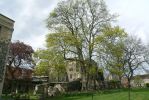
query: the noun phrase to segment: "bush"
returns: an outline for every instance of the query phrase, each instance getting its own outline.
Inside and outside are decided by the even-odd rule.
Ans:
[[[115,80],[111,80],[107,83],[108,85],[109,90],[110,89],[118,88],[122,87],[120,85],[120,81]]]
[[[69,82],[67,88],[68,91],[81,91],[82,84],[81,84],[80,80],[76,80],[76,81]]]
[[[149,83],[146,83],[146,87],[149,88]]]

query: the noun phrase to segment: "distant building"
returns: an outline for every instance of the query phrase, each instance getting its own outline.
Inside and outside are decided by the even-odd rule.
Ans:
[[[149,74],[145,74],[143,75],[139,75],[133,76],[133,77],[130,83],[132,87],[145,87],[147,82],[148,84],[149,82]],[[121,82],[123,86],[123,87],[127,87],[128,85],[128,81],[126,77],[123,77],[121,81]]]
[[[81,78],[80,68],[78,67],[76,61],[68,61],[66,64],[66,70],[68,77],[69,82],[72,81],[76,80],[80,78]]]
[[[6,75],[5,73],[6,77],[4,78],[11,80],[16,79],[20,80],[18,79],[26,79],[31,80],[32,78],[33,70],[31,69],[22,68],[16,67],[18,68],[7,66]]]
[[[86,84],[88,81],[88,87],[91,88],[98,88],[99,86],[99,88],[104,84],[102,83],[104,80],[103,73],[102,69],[99,68],[97,62],[96,63],[93,59],[91,62],[91,63],[93,66],[93,67],[86,65],[85,66],[92,68],[92,70],[93,70],[97,71],[93,73],[88,73],[89,77],[88,75],[88,80],[87,82],[87,77],[83,75],[82,75],[80,66],[78,65],[77,61],[68,61],[66,65],[66,69],[68,77],[69,82],[71,82],[79,79],[82,84],[82,88],[84,89],[86,88]],[[88,60],[87,58],[85,61],[87,65],[89,61]]]
[[[15,91],[20,92],[27,92],[32,88],[33,90],[33,85],[35,84],[32,84],[32,78],[33,70],[31,69],[20,68],[18,67],[16,68],[11,66],[7,66],[7,70],[6,71],[4,84],[3,93],[8,93],[17,92]]]
[[[116,80],[120,80],[119,79],[118,75],[112,74],[108,74],[106,78],[106,81]]]
[[[57,77],[56,77],[52,75],[49,75],[49,81],[52,82],[70,82],[78,79],[81,78],[80,68],[78,67],[76,61],[66,61],[66,66],[65,64],[66,71],[67,72],[62,75]],[[51,70],[52,72],[52,69]]]
[[[149,74],[145,74],[143,75],[138,75],[134,76],[131,82],[131,85],[134,87],[145,87],[147,82],[148,84],[149,82]]]

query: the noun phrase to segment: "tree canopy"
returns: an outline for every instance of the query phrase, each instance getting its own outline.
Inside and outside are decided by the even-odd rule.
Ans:
[[[91,62],[93,58],[94,59],[93,55],[97,53],[96,52],[95,50],[97,44],[96,39],[100,34],[103,28],[108,25],[114,20],[115,16],[109,13],[106,6],[104,1],[102,0],[97,1],[93,0],[65,0],[67,1],[62,1],[58,3],[57,7],[51,12],[47,20],[47,26],[50,30],[54,32],[54,34],[49,34],[48,38],[47,39],[47,44],[51,46],[51,44],[56,44],[59,49],[63,54],[65,59],[68,60],[77,60],[80,66],[83,77],[87,77],[89,73],[86,69],[85,59],[89,59],[88,66],[91,66]]]
[[[16,42],[10,43],[10,44],[9,48],[10,46],[8,57],[8,62],[7,60],[8,65],[7,68],[9,69],[7,69],[10,73],[12,77],[13,79],[15,75],[14,74],[17,70],[18,69],[22,68],[27,69],[33,69],[35,65],[35,63],[32,57],[32,55],[34,51],[31,46],[23,43],[24,42],[17,41]]]

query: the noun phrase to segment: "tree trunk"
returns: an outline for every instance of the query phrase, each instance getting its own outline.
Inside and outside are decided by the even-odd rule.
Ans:
[[[57,74],[58,74],[58,80],[56,81],[60,82],[59,74],[59,70]]]
[[[86,79],[86,76],[85,65],[83,57],[82,50],[80,47],[76,46],[78,55],[79,63],[80,69],[81,67],[81,71],[82,83],[82,90],[86,90],[86,81],[85,83]]]
[[[82,74],[82,80],[81,84],[82,84],[81,90],[83,91],[86,90],[86,81],[85,83],[86,79],[85,81],[85,76],[86,75]]]
[[[93,79],[94,83],[94,90],[96,90],[96,80],[94,75],[94,81]]]
[[[122,78],[123,77],[119,76],[120,85],[119,89],[120,88],[124,87],[122,85]]]
[[[88,87],[89,79],[89,74],[87,72],[86,79],[86,90],[88,90],[89,86]]]
[[[128,100],[130,100],[131,95],[130,94],[131,90],[129,89],[131,89],[130,80],[129,78],[128,80]]]

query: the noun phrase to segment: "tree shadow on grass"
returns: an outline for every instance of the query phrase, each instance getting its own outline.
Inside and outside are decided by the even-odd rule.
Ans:
[[[61,96],[63,97],[52,97],[45,99],[48,100],[80,100],[85,97],[74,96],[72,97],[67,97]]]

